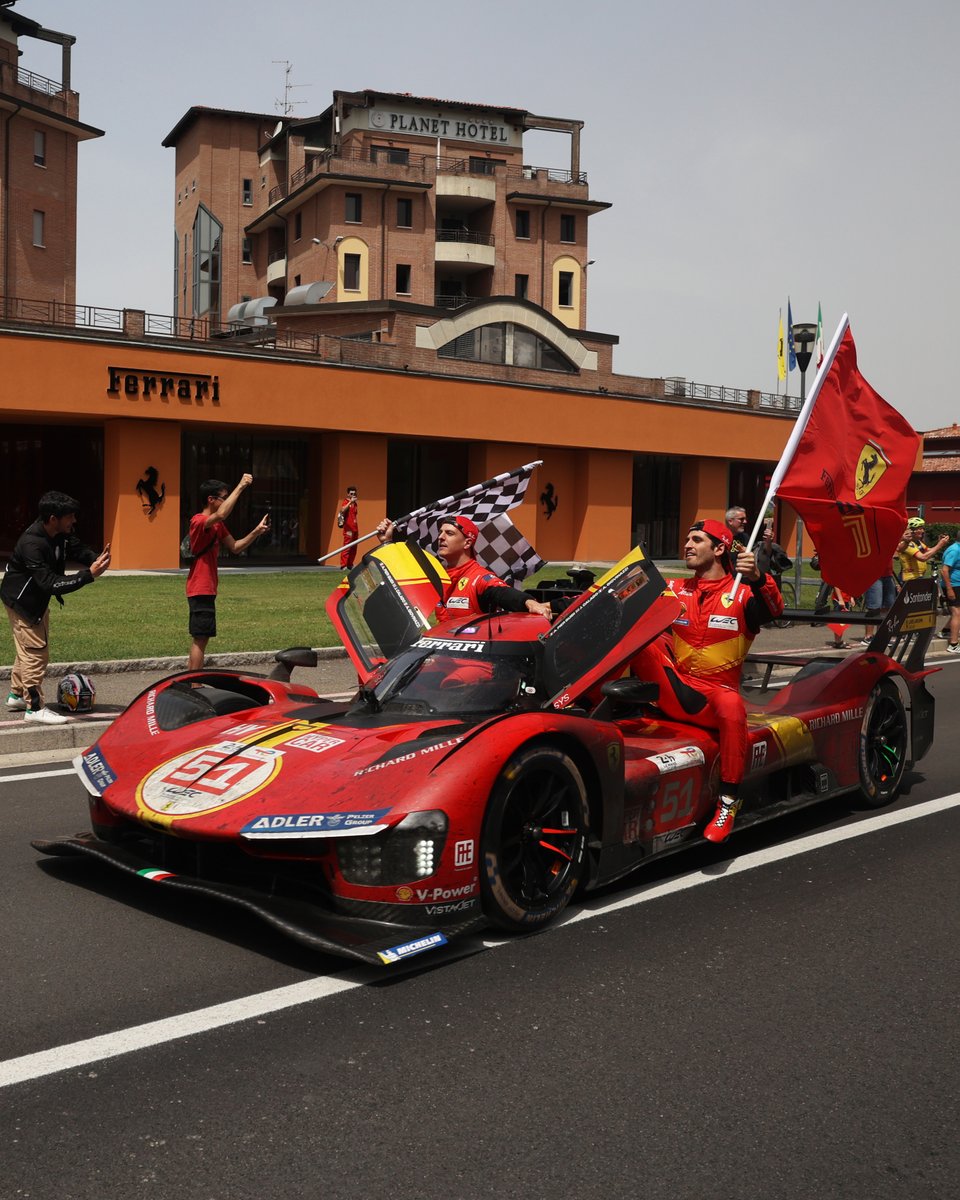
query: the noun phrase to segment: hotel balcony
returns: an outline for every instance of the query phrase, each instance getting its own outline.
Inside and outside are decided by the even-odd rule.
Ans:
[[[436,233],[435,261],[437,265],[454,266],[470,272],[495,266],[495,249],[494,240],[491,235],[466,231],[459,231],[438,229]]]

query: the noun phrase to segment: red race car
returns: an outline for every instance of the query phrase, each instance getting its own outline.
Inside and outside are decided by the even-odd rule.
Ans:
[[[718,745],[712,733],[663,718],[653,684],[619,675],[641,647],[670,626],[681,604],[639,548],[576,599],[554,623],[531,614],[497,614],[431,626],[427,616],[440,594],[443,566],[415,546],[394,545],[368,553],[327,604],[362,683],[352,703],[334,703],[290,681],[289,666],[313,652],[284,652],[275,679],[233,670],[172,675],[142,693],[75,765],[89,795],[92,834],[33,843],[46,854],[87,856],[161,886],[233,902],[311,947],[378,964],[395,964],[481,927],[537,930],[559,915],[574,895],[625,876],[646,862],[697,841],[716,805]],[[736,830],[799,807],[857,791],[869,805],[883,805],[897,795],[905,769],[927,753],[933,738],[934,702],[924,683],[923,657],[934,626],[935,582],[919,579],[904,587],[868,649],[845,657],[792,658],[788,683],[748,693],[750,758]],[[783,656],[756,654],[755,663],[783,667]]]

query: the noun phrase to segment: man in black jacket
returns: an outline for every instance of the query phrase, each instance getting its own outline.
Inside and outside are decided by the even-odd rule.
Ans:
[[[0,587],[0,596],[6,608],[15,646],[15,653],[7,710],[24,712],[24,720],[41,724],[64,724],[68,719],[43,706],[42,694],[43,681],[49,660],[49,603],[52,596],[62,604],[64,595],[95,581],[110,565],[109,543],[99,556],[73,536],[79,506],[76,500],[61,492],[47,492],[39,500],[39,517],[18,539]],[[67,560],[82,563],[85,569],[67,577],[65,567]]]

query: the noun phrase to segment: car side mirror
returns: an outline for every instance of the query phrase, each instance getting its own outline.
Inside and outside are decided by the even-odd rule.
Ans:
[[[309,647],[293,647],[277,652],[275,658],[278,665],[270,672],[269,678],[289,683],[294,667],[316,667],[318,660],[317,652]]]

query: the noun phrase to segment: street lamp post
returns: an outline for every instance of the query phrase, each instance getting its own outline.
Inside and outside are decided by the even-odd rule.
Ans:
[[[812,348],[816,338],[817,327],[816,323],[793,323],[793,336],[797,363],[800,371],[801,385],[801,405],[806,399],[805,376],[812,354]]]

